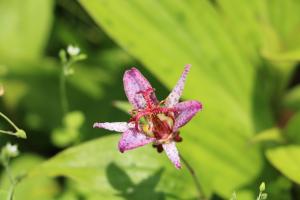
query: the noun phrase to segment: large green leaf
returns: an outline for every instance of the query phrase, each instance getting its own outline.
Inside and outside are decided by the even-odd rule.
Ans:
[[[300,184],[300,173],[299,175],[300,167],[300,146],[298,145],[290,145],[288,146],[284,146],[271,149],[267,150],[266,154],[268,159],[272,164],[274,166],[282,173],[289,178],[294,181]]]
[[[5,190],[0,190],[0,198],[3,199],[7,198],[8,194],[9,193]]]
[[[248,140],[255,132],[257,127],[264,128],[272,123],[268,112],[267,101],[258,103],[257,114],[262,120],[260,125],[255,125],[252,119],[252,106],[256,105],[253,93],[262,88],[261,84],[267,79],[255,83],[256,76],[255,65],[258,59],[258,53],[253,53],[253,46],[249,45],[242,50],[242,42],[250,43],[249,38],[245,35],[239,39],[233,36],[229,24],[224,25],[224,18],[209,1],[173,1],[169,0],[157,1],[148,0],[144,1],[131,1],[113,0],[109,1],[95,0],[81,0],[80,2],[99,25],[119,44],[137,58],[171,90],[181,72],[185,63],[192,63],[193,67],[187,81],[183,98],[190,99],[198,99],[204,103],[204,111],[197,116],[191,123],[182,130],[185,145],[180,149],[191,161],[200,175],[204,186],[223,195],[230,196],[233,190],[250,181],[259,173],[261,166],[260,156],[258,152],[257,146],[247,146]],[[251,14],[256,6],[244,1],[244,9],[251,13],[245,17],[252,22],[253,32],[257,31],[255,23],[255,14]],[[258,35],[250,38],[258,44]],[[237,7],[233,2],[227,1],[228,6]],[[245,12],[241,11],[235,18],[239,18]],[[252,5],[250,10],[246,9],[248,4]],[[238,24],[244,26],[242,19]],[[261,96],[265,96],[268,92],[264,92]]]
[[[283,43],[282,47],[281,45],[282,50],[288,50],[299,49],[300,45],[300,41],[298,36],[300,31],[299,26],[300,23],[299,12],[297,12],[300,8],[300,2],[297,0],[287,0],[283,1],[279,0],[269,0],[267,5],[269,5],[265,8],[267,8],[270,18],[270,22],[274,27],[277,31],[279,36]]]
[[[1,61],[6,63],[10,61],[30,60],[38,58],[41,54],[44,48],[47,37],[48,37],[51,26],[52,18],[53,4],[53,0],[45,0],[41,1],[37,0],[25,0],[21,1],[17,0],[11,0],[7,1],[3,0],[0,3],[0,57]]]
[[[66,150],[32,170],[28,175],[28,179],[41,176],[66,176],[76,181],[89,191],[93,191],[94,195],[99,194],[102,198],[109,199],[118,199],[122,197],[126,199],[171,199],[175,197],[179,198],[192,197],[196,196],[193,183],[186,169],[178,170],[175,168],[164,154],[159,154],[151,147],[145,147],[122,154],[116,148],[119,136],[111,136],[92,141]]]
[[[138,1],[125,2],[113,1],[81,1],[92,15],[109,33],[116,40],[144,63],[150,66],[157,66],[154,70],[161,77],[165,77],[164,82],[171,87],[171,82],[165,80],[169,78],[174,81],[180,71],[179,67],[186,63],[191,63],[196,66],[195,71],[203,73],[202,82],[208,84],[218,85],[222,89],[229,90],[235,95],[235,99],[246,98],[245,94],[249,94],[251,90],[251,79],[253,76],[253,70],[249,62],[243,58],[235,45],[231,42],[231,37],[222,24],[218,15],[211,5],[205,1],[189,1],[187,4],[182,1],[162,1],[160,2],[147,0],[142,2]],[[200,89],[206,89],[200,94],[205,94],[207,88],[200,85]],[[246,73],[248,76],[241,79],[239,77]],[[118,10],[117,13],[111,14],[111,10]],[[215,78],[213,84],[211,78],[215,76],[219,78]],[[155,15],[151,12],[155,9]]]

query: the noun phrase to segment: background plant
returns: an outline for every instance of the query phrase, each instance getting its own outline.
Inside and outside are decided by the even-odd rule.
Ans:
[[[201,100],[205,110],[181,131],[185,141],[178,147],[195,168],[205,192],[212,199],[228,199],[235,190],[239,199],[256,199],[258,185],[265,180],[268,186],[268,199],[299,199],[300,168],[299,127],[299,108],[300,102],[298,62],[300,56],[299,49],[300,2],[296,0],[211,1],[207,0],[172,1],[168,0],[157,1],[87,0],[74,1],[68,0],[23,0],[0,1],[0,76],[6,92],[1,101],[1,111],[13,117],[15,122],[26,130],[30,130],[30,137],[26,142],[20,141],[20,148],[26,152],[11,162],[15,171],[29,171],[28,175],[16,188],[16,199],[97,199],[101,196],[106,199],[140,199],[145,196],[150,199],[194,198],[196,193],[186,169],[179,172],[169,167],[167,158],[157,155],[149,146],[122,157],[114,147],[118,137],[109,135],[104,131],[92,130],[91,126],[94,121],[120,121],[126,119],[126,114],[114,107],[112,102],[125,99],[120,80],[125,69],[135,64],[148,77],[159,92],[159,100],[167,95],[181,71],[183,65],[187,63],[193,64],[183,98]],[[61,69],[57,52],[69,44],[77,44],[90,58],[74,65],[77,72],[66,80],[70,111],[79,111],[84,118],[76,117],[72,126],[62,123],[61,101],[58,88]],[[75,129],[77,137],[71,142],[53,137]],[[0,141],[2,145],[10,138],[3,136]],[[1,188],[8,186],[3,177]],[[48,176],[68,178],[52,179]],[[63,148],[76,144],[67,150]]]

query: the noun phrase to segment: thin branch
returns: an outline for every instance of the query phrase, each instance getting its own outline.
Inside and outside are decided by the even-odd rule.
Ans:
[[[15,133],[10,131],[0,130],[0,133],[2,133],[15,136],[17,135]]]
[[[195,172],[193,168],[192,167],[184,157],[181,154],[179,155],[184,164],[187,168],[192,177],[196,187],[199,197],[198,195],[199,200],[204,200],[208,199],[204,196],[204,193],[200,184],[199,180],[198,180]]]
[[[7,122],[13,126],[16,131],[20,130],[19,129],[6,115],[1,112],[0,111],[0,116],[4,118]]]

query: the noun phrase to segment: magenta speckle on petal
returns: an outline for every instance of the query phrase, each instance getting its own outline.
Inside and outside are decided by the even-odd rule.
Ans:
[[[127,97],[129,101],[136,109],[143,108],[145,107],[146,103],[143,97],[139,92],[144,91],[152,87],[150,83],[148,81],[136,68],[132,68],[132,69],[126,71],[123,78],[124,88]],[[152,95],[152,101],[157,104],[157,100],[154,93]]]
[[[170,94],[169,95],[166,100],[166,103],[165,103],[167,107],[171,107],[177,104],[178,103],[183,91],[185,83],[186,77],[191,68],[191,64],[186,64],[183,72],[180,78]]]
[[[202,105],[201,103],[197,101],[192,100],[190,101],[186,101],[179,103],[175,105],[175,109],[177,112],[175,122],[173,129],[174,132],[178,130],[179,128],[183,126],[191,120],[197,113],[199,111],[202,109]]]
[[[163,144],[163,147],[168,157],[175,166],[178,169],[182,168],[181,167],[179,154],[176,146],[175,142],[171,142],[169,143]]]
[[[128,128],[128,123],[126,122],[114,122],[112,123],[106,122],[102,123],[94,123],[93,128],[103,128],[111,131],[122,132],[126,131],[129,127]]]
[[[143,146],[154,141],[156,139],[145,136],[145,134],[139,132],[134,129],[129,129],[123,133],[121,138],[119,142],[119,149],[122,153],[128,150],[130,150],[138,147]]]

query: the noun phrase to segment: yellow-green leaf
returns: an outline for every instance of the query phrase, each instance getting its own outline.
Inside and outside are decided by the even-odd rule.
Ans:
[[[290,179],[299,184],[300,184],[300,172],[299,174],[300,168],[300,146],[298,145],[291,145],[287,146],[283,146],[270,149],[266,151],[266,155],[268,159],[272,164],[273,166],[279,170],[279,171]]]
[[[194,184],[185,167],[181,170],[178,170],[173,166],[164,153],[160,154],[153,149],[151,145],[127,152],[123,154],[118,151],[117,146],[119,136],[109,136],[70,148],[60,153],[41,165],[35,167],[29,174],[27,179],[43,176],[49,176],[53,177],[60,176],[65,176],[75,181],[87,190],[92,191],[97,194],[106,199],[117,199],[120,197],[136,200],[143,199],[155,199],[164,198],[168,199],[177,198],[181,199],[195,197],[196,193]],[[192,165],[195,162],[190,161]]]

